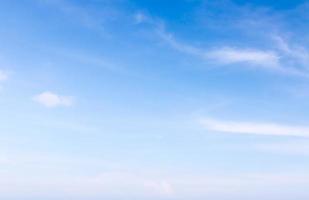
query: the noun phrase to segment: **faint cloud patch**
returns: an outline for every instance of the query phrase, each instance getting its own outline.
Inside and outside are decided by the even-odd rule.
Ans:
[[[3,89],[3,84],[1,83],[3,83],[9,79],[9,76],[7,72],[2,70],[0,70],[0,93]]]
[[[0,70],[0,82],[4,82],[4,81],[8,80],[8,76],[7,72],[6,72],[2,70]]]
[[[135,13],[133,17],[134,19],[134,23],[136,24],[140,24],[146,22],[148,22],[150,20],[148,16],[141,12],[136,12],[138,13]]]
[[[150,189],[154,191],[157,191],[159,194],[167,196],[170,196],[174,194],[174,190],[171,184],[172,183],[170,183],[166,181],[148,181],[144,183],[145,187]]]
[[[46,107],[51,108],[63,106],[64,107],[69,107],[73,105],[73,98],[69,96],[65,96],[59,95],[49,91],[47,91],[33,97],[33,100],[38,103]]]

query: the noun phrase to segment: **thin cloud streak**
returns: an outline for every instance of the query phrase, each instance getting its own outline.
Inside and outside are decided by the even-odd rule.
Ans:
[[[309,126],[301,126],[285,125],[274,123],[260,123],[254,122],[232,121],[225,121],[213,119],[202,119],[201,118],[200,123],[206,130],[211,131],[227,133],[234,134],[250,134],[261,135],[284,136],[290,136],[305,137],[309,137]]]
[[[206,53],[206,59],[214,60],[215,61],[219,63],[226,64],[246,63],[258,66],[268,67],[271,68],[278,67],[279,65],[279,57],[275,52],[271,51],[267,51],[252,49],[240,49],[228,47],[223,47]]]

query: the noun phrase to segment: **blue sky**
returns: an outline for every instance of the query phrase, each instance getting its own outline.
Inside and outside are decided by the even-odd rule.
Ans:
[[[254,199],[275,200],[308,199],[309,173],[309,92],[309,57],[308,16],[309,2],[298,0],[293,1],[199,0],[166,1],[160,0],[75,0],[31,0],[27,1],[11,0],[0,3],[0,194],[0,199],[11,200],[55,200],[74,199],[81,200],[124,199],[151,200],[190,199],[237,200]]]

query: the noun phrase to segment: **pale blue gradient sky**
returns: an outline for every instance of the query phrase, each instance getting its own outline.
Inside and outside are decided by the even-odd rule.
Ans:
[[[11,200],[58,200],[71,199],[84,200],[165,199],[259,200],[307,200],[309,181],[309,72],[308,1],[269,1],[221,0],[217,1],[199,0],[166,1],[160,0],[34,0],[26,1],[0,1],[0,199]]]

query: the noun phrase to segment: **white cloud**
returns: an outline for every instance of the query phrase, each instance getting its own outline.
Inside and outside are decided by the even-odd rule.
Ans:
[[[213,62],[213,64],[222,65],[241,64],[241,66],[246,68],[250,67],[261,68],[265,70],[270,70],[284,74],[309,77],[309,68],[307,67],[309,62],[309,51],[306,47],[298,45],[290,45],[287,41],[282,38],[277,36],[273,36],[275,44],[271,43],[271,45],[265,48],[261,49],[257,47],[247,47],[243,48],[226,45],[219,47],[207,48],[203,48],[187,43],[179,41],[174,35],[165,29],[164,22],[145,15],[138,12],[135,16],[135,23],[147,23],[153,26],[154,32],[158,35],[160,39],[168,44],[174,49],[180,52],[197,57],[203,60]]]
[[[0,71],[0,82],[5,81],[9,78],[8,77],[7,73],[1,70]]]
[[[275,67],[279,66],[279,57],[275,52],[271,51],[266,51],[251,49],[239,49],[227,47],[226,47],[205,53],[205,57],[208,59],[214,60],[220,63],[225,64],[229,64],[244,63],[256,65],[261,66],[271,67]]]
[[[210,131],[223,132],[228,133],[251,134],[265,135],[286,136],[292,136],[309,137],[309,126],[295,126],[285,125],[273,123],[265,123],[247,122],[225,121],[218,120],[212,119],[203,119],[199,121],[203,127]]]
[[[163,40],[176,50],[184,53],[199,57],[199,58],[207,61],[211,61],[215,62],[220,65],[239,64],[247,64],[246,66],[262,67],[270,69],[282,70],[280,67],[280,56],[275,51],[254,49],[245,49],[228,47],[223,47],[212,50],[199,48],[194,46],[177,41],[174,36],[170,33],[165,31],[164,26],[156,27],[159,36]]]
[[[68,96],[63,96],[53,93],[49,91],[45,91],[47,92],[44,92],[35,96],[34,96],[33,100],[43,105],[44,106],[51,108],[53,107],[66,106],[66,107],[74,105],[73,104],[73,102],[72,97]]]

